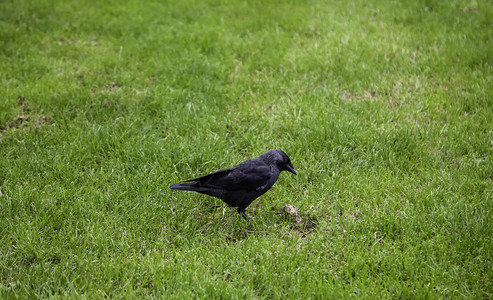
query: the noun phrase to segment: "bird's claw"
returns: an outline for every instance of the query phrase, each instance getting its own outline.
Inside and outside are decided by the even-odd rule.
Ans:
[[[243,218],[247,221],[251,221],[250,220],[246,214],[245,211],[241,211],[240,213]]]

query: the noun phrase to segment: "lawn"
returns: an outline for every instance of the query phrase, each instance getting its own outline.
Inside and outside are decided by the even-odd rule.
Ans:
[[[4,0],[0,2],[0,286],[0,299],[65,298],[225,298],[229,299],[448,298],[487,299],[493,297],[493,6],[491,0],[347,1],[223,1],[217,0],[195,1],[53,1]],[[252,221],[248,222],[218,199],[194,193],[171,191],[168,185],[237,164],[271,149],[283,149],[290,157],[299,176],[283,172],[275,186],[246,209]],[[286,203],[297,207],[304,221],[297,225],[279,211]]]

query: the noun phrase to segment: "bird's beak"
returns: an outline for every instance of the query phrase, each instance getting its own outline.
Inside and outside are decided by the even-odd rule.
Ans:
[[[297,175],[297,173],[293,166],[290,164],[286,166],[287,170],[288,171],[296,175]]]

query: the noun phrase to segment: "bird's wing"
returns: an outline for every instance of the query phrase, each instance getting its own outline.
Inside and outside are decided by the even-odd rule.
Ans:
[[[219,188],[227,190],[250,190],[261,189],[266,186],[273,174],[272,168],[267,164],[260,160],[256,159],[252,159],[244,162],[232,168],[217,171],[196,179],[188,180],[188,182],[196,182],[201,186],[215,188]]]

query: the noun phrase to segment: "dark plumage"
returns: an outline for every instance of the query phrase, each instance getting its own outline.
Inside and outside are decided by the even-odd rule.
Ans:
[[[288,156],[282,150],[271,150],[256,158],[250,159],[234,167],[217,171],[204,176],[186,181],[182,183],[171,184],[170,188],[174,190],[180,190],[193,191],[222,199],[225,202],[231,207],[237,207],[237,211],[246,219],[248,219],[245,212],[246,207],[254,200],[269,190],[278,179],[280,172],[286,170],[296,175],[297,174]]]

